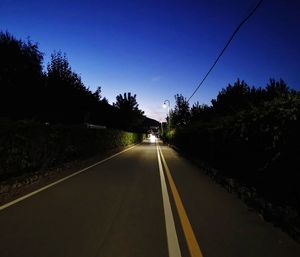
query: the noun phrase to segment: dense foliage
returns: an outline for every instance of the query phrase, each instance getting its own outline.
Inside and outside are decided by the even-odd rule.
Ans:
[[[30,122],[2,122],[0,125],[0,180],[40,170],[45,170],[52,167],[60,165],[69,161],[86,159],[96,154],[107,152],[105,151],[119,147],[124,147],[136,143],[141,142],[143,138],[143,134],[110,129],[87,129],[83,126],[49,125],[44,125],[40,123]]]
[[[0,33],[0,113],[0,117],[15,119],[31,119],[37,117],[40,109],[39,107],[43,99],[40,97],[42,93],[44,84],[44,77],[42,71],[42,62],[43,58],[42,54],[38,49],[37,44],[35,44],[30,41],[24,42],[16,39],[8,33]]]
[[[261,195],[278,204],[289,204],[296,208],[300,207],[300,168],[298,157],[300,150],[300,93],[290,89],[283,80],[276,81],[272,79],[265,88],[251,88],[243,81],[239,80],[221,91],[216,99],[212,100],[211,106],[195,104],[189,110],[190,118],[188,123],[177,123],[172,121],[179,119],[171,114],[172,130],[167,135],[169,141],[184,151],[216,168],[228,177],[234,178],[246,185],[256,188]],[[176,106],[175,110],[189,103],[182,104],[185,99],[176,95],[177,100],[180,104]],[[189,115],[185,114],[180,118],[182,119]],[[185,106],[182,113],[186,113]]]

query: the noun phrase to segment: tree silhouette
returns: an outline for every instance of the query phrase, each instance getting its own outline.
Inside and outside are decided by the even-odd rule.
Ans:
[[[133,97],[129,91],[128,93],[120,94],[116,97],[116,101],[113,105],[118,111],[118,126],[123,129],[128,130],[137,130],[142,123],[144,118],[143,113],[144,115],[144,112],[138,108],[138,104],[136,98],[136,94],[133,95]]]
[[[189,124],[190,120],[190,115],[189,104],[187,100],[180,94],[181,95],[177,94],[175,96],[175,102],[176,102],[174,110],[172,110],[170,114],[172,127],[173,126],[176,127],[183,127]]]
[[[98,87],[97,88],[93,94],[94,96],[97,100],[98,101],[100,101],[102,97],[101,92],[102,94],[102,90],[100,86]]]
[[[0,116],[5,118],[17,120],[18,119],[35,119],[40,115],[41,93],[43,81],[42,65],[43,57],[42,53],[38,50],[38,46],[30,41],[24,42],[15,38],[7,32],[0,32],[0,112]]]
[[[210,121],[213,117],[212,112],[212,108],[205,104],[201,105],[200,106],[199,102],[196,102],[192,107],[190,110],[191,118],[190,117],[191,123],[204,122]]]
[[[60,52],[55,52],[51,57],[51,61],[47,67],[46,96],[47,101],[46,110],[48,120],[52,122],[69,123],[83,123],[88,117],[99,101],[101,90],[98,88],[94,94],[85,87],[81,80],[80,76],[73,72],[65,54],[64,55]]]
[[[278,81],[273,80],[275,79],[270,79],[268,84],[266,87],[266,100],[271,100],[275,98],[281,97],[285,97],[292,92],[284,81],[281,79]]]
[[[229,115],[246,108],[249,108],[251,105],[250,94],[251,90],[247,83],[238,79],[234,84],[233,87],[230,83],[224,90],[224,88],[220,91],[217,97],[218,98],[211,101],[212,103],[213,108],[216,113],[224,115]]]
[[[278,81],[271,79],[265,89],[252,87],[251,89],[247,84],[247,83],[238,79],[233,85],[233,86],[229,84],[225,89],[223,88],[219,93],[216,99],[212,99],[212,108],[217,115],[230,115],[238,112],[242,110],[246,110],[252,107],[260,105],[267,101],[271,101],[277,98],[287,97],[287,96],[292,94],[296,94],[296,91],[290,89],[282,79]]]
[[[29,40],[26,42],[17,39],[7,32],[0,32],[0,119],[19,120],[34,120],[53,123],[70,124],[83,124],[84,122],[98,124],[113,128],[124,129],[134,131],[141,130],[142,123],[145,119],[144,112],[139,109],[136,99],[136,95],[132,96],[131,93],[117,96],[117,101],[113,106],[109,104],[107,98],[102,98],[101,91],[101,87],[99,87],[92,93],[83,83],[80,76],[72,70],[66,55],[61,52],[54,52],[51,56],[51,60],[47,67],[47,71],[43,74],[42,67],[43,55],[38,49],[38,45],[33,43]]]

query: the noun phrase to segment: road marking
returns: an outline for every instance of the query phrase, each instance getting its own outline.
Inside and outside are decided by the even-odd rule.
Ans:
[[[69,175],[50,184],[34,191],[23,196],[5,204],[1,206],[0,207],[0,211],[1,211],[15,204],[32,196],[47,189],[64,181],[81,173],[89,169],[105,162],[125,152],[130,150],[136,146],[136,145],[133,146],[128,148],[124,150],[106,158],[89,166]]]
[[[179,194],[167,164],[162,152],[159,146],[158,147],[162,161],[167,177],[175,203],[183,230],[188,247],[191,257],[203,257],[201,250],[197,241],[191,225],[186,212]]]
[[[175,226],[173,215],[171,208],[168,192],[165,178],[163,170],[160,156],[158,148],[158,145],[156,145],[160,177],[162,192],[163,204],[165,217],[165,221],[167,237],[167,241],[168,247],[169,257],[181,257],[181,253],[179,245],[176,231]]]

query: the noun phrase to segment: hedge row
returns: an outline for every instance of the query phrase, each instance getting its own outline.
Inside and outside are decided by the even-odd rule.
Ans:
[[[47,168],[50,168],[70,161],[87,158],[102,152],[119,147],[123,147],[143,141],[143,134],[138,134],[116,130],[98,129],[90,129],[80,126],[50,126],[46,124],[42,124],[30,122],[2,122],[0,125],[0,180]]]
[[[177,129],[168,134],[168,138],[169,142],[195,158],[204,161],[218,170],[224,175],[229,178],[234,178],[247,186],[256,188],[260,195],[276,204],[283,205],[287,204],[300,210],[300,164],[299,160],[300,144],[300,96],[292,96],[284,99],[277,99],[246,111],[227,117],[223,117],[205,124],[204,123],[192,126],[187,128]]]

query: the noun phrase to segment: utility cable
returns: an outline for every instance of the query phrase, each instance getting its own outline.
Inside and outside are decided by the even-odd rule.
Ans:
[[[259,7],[263,1],[264,0],[260,0],[254,8],[240,23],[237,27],[232,34],[224,47],[218,56],[215,61],[206,74],[200,83],[189,98],[188,99],[187,101],[189,102],[190,100],[195,94],[206,79],[217,63],[233,39],[234,37],[243,25],[256,11]]]

